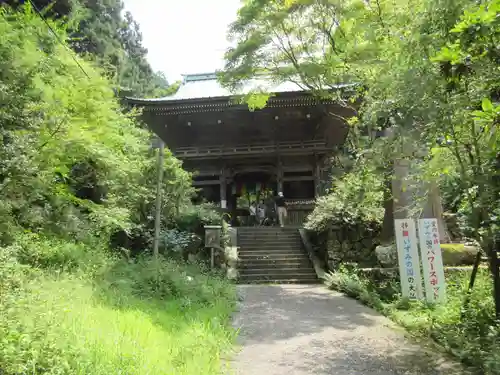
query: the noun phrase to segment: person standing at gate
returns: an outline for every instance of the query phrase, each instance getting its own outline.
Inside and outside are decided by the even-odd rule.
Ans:
[[[257,207],[257,217],[259,224],[259,225],[263,225],[266,218],[266,207],[265,203],[263,199],[261,199],[260,202]]]
[[[251,226],[255,226],[257,222],[256,215],[256,213],[257,207],[254,201],[252,201],[249,208],[250,217],[250,221],[249,225]]]
[[[284,225],[287,215],[286,205],[284,196],[282,192],[279,192],[278,195],[275,200],[276,209],[278,216],[279,223],[281,227],[284,227]]]

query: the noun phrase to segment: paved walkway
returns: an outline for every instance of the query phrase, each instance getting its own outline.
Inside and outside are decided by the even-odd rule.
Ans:
[[[424,375],[445,374],[460,374],[460,367],[410,342],[405,338],[402,330],[396,328],[392,322],[353,300],[331,291],[320,285],[311,286],[289,285],[268,285],[264,286],[241,286],[240,291],[244,298],[234,321],[235,326],[240,329],[241,350],[231,362],[229,373],[241,375],[302,375],[306,374],[325,375],[385,375],[420,374]]]

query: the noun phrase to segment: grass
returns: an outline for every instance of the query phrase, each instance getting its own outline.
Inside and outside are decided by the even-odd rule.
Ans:
[[[409,333],[420,338],[431,338],[445,350],[466,364],[476,369],[482,374],[500,374],[500,328],[494,320],[494,310],[491,286],[491,279],[487,270],[480,270],[476,284],[470,299],[470,303],[465,309],[463,303],[471,271],[460,271],[447,274],[447,300],[445,304],[433,305],[422,302],[410,302],[399,295],[399,284],[396,280],[388,278],[369,278],[355,269],[342,268],[339,272],[330,275],[326,280],[329,287],[340,291],[379,311],[407,329]]]
[[[123,374],[130,375],[167,374],[192,375],[220,373],[224,355],[231,350],[235,334],[228,323],[236,298],[235,290],[227,281],[196,266],[182,265],[163,259],[159,266],[147,259],[131,264],[125,261],[108,259],[91,278],[87,272],[66,272],[21,266],[12,259],[3,264],[3,275],[7,274],[18,282],[0,284],[0,329],[0,373],[7,375],[22,374],[69,374],[94,375]]]

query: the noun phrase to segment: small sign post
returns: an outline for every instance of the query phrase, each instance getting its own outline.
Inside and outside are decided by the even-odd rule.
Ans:
[[[210,248],[211,268],[213,269],[215,266],[215,255],[214,251],[221,248],[221,232],[222,226],[218,225],[205,225],[205,247]]]
[[[423,299],[419,257],[418,250],[415,223],[414,219],[396,219],[395,222],[396,241],[402,292],[403,297],[407,297],[411,300]]]
[[[437,219],[420,219],[418,223],[418,228],[420,247],[422,258],[422,263],[424,275],[424,282],[427,301],[432,303],[441,302],[445,302],[446,298],[446,286],[439,235]]]

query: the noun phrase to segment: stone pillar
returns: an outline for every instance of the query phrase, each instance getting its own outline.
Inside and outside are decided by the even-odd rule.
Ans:
[[[409,184],[408,178],[410,166],[410,161],[406,159],[396,159],[394,162],[394,177],[392,183],[392,190],[394,202],[393,205],[393,219],[406,219],[410,217],[409,209],[412,205],[412,190]]]
[[[413,217],[416,219],[423,218],[436,218],[438,222],[440,242],[445,243],[450,241],[450,239],[445,222],[443,218],[443,210],[440,195],[439,188],[436,181],[421,181],[415,180],[411,181],[410,173],[412,172],[412,162],[416,162],[425,156],[425,152],[416,150],[414,145],[414,141],[410,136],[403,140],[402,149],[407,158],[399,158],[394,161],[394,178],[392,184],[394,219],[403,219]],[[413,208],[420,214],[412,215],[409,208]]]

